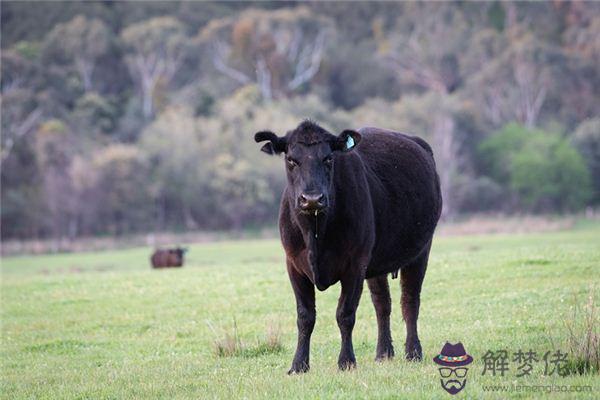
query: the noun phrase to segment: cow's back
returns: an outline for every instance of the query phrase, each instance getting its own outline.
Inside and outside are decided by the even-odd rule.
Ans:
[[[409,262],[421,252],[430,241],[440,216],[442,203],[438,177],[432,151],[428,144],[422,139],[391,131],[375,128],[363,128],[359,130],[362,138],[357,150],[365,166],[374,212],[376,239],[367,275],[373,276],[399,268]]]
[[[164,268],[169,266],[169,255],[168,251],[164,250],[156,250],[152,256],[151,261],[153,268]]]
[[[151,263],[153,268],[160,268],[161,266],[161,259],[160,261],[161,256],[161,252],[158,250],[157,250],[152,254],[151,259]]]

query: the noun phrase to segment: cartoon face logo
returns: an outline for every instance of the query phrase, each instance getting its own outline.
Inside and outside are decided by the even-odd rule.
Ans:
[[[467,380],[467,374],[468,370],[465,366],[470,364],[474,360],[471,356],[467,354],[461,342],[454,345],[446,342],[438,356],[434,357],[433,361],[440,366],[438,370],[440,374],[440,381],[442,388],[452,395],[459,393],[466,386]]]

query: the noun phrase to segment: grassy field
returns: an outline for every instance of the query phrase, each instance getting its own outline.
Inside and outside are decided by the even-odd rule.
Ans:
[[[468,385],[457,397],[481,398],[532,397],[573,398],[575,393],[485,392],[484,385],[590,385],[594,391],[577,395],[582,398],[599,398],[600,382],[598,375],[543,376],[544,362],[535,363],[531,377],[515,378],[517,363],[511,362],[505,377],[483,374],[483,356],[487,350],[535,350],[540,357],[549,350],[566,350],[567,328],[574,306],[586,304],[591,293],[600,299],[600,225],[587,223],[567,232],[520,235],[441,237],[435,242],[423,291],[419,329],[425,357],[422,363],[408,363],[401,358],[405,332],[399,305],[399,281],[391,280],[393,302],[392,327],[397,356],[393,361],[375,364],[376,320],[366,287],[362,297],[353,338],[359,368],[350,372],[337,372],[336,362],[340,344],[335,314],[339,285],[317,295],[317,324],[313,335],[310,373],[300,376],[286,376],[296,343],[295,307],[278,240],[224,242],[191,246],[187,266],[178,270],[150,270],[148,248],[102,252],[6,258],[2,260],[1,312],[2,332],[1,356],[2,367],[1,397],[8,399],[33,398],[169,399],[210,398],[452,398],[440,386],[437,368],[431,360],[446,341],[461,341],[475,360],[468,374]],[[234,320],[239,339],[248,350],[226,358],[215,353],[214,342],[233,332]],[[258,346],[273,329],[280,331],[282,351],[267,351]]]

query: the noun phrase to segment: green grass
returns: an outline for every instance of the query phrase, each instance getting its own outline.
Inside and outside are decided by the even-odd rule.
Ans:
[[[578,396],[591,399],[600,396],[600,380],[597,374],[543,377],[543,363],[537,363],[531,377],[515,378],[515,367],[504,377],[480,376],[483,369],[481,358],[487,350],[534,350],[542,354],[549,350],[566,350],[567,330],[564,324],[575,304],[585,304],[591,291],[600,299],[600,225],[587,224],[574,231],[524,235],[500,235],[436,238],[423,290],[419,328],[425,359],[421,364],[403,361],[404,325],[400,314],[398,280],[391,280],[393,304],[392,325],[397,359],[380,364],[374,362],[377,323],[366,287],[358,313],[353,339],[359,368],[350,372],[338,372],[336,364],[340,341],[334,315],[339,285],[317,294],[317,322],[312,341],[311,372],[301,376],[287,376],[296,341],[295,303],[285,270],[282,248],[277,240],[225,242],[191,246],[184,269],[150,270],[148,248],[92,253],[13,257],[2,259],[1,314],[2,330],[1,359],[2,367],[1,396],[6,399],[35,398],[169,399],[210,398],[451,398],[439,385],[437,368],[431,360],[446,341],[461,341],[476,361],[472,364],[466,389],[456,397],[484,398],[506,398],[508,394],[483,392],[483,384],[592,385],[594,392]],[[237,339],[248,346],[228,357],[218,356],[214,344],[232,333],[235,319]],[[573,398],[573,393],[511,393],[511,397]],[[279,329],[282,347],[265,345],[265,336],[274,325]]]

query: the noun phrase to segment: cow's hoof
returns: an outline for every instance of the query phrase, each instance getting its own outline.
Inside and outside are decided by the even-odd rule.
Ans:
[[[299,363],[293,363],[292,366],[288,372],[288,375],[300,374],[308,372],[310,368],[308,363],[301,362]]]
[[[422,360],[422,349],[419,341],[417,341],[410,344],[407,344],[405,350],[405,356],[407,361],[413,361],[417,362]]]
[[[394,355],[394,350],[392,345],[390,344],[388,347],[381,350],[378,349],[375,359],[376,362],[384,362],[382,361],[393,359]]]
[[[340,357],[338,361],[338,366],[340,370],[345,371],[350,370],[356,368],[356,360],[354,356],[348,356],[344,357]]]

